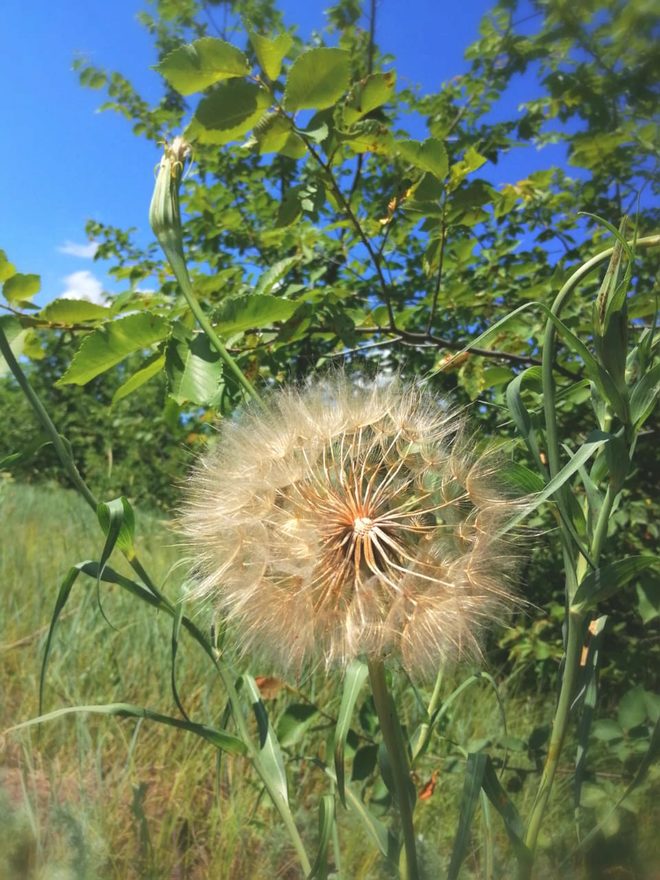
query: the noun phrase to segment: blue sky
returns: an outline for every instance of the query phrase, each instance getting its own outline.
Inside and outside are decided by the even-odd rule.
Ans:
[[[116,283],[105,274],[103,263],[93,262],[83,228],[90,217],[118,227],[137,227],[141,240],[151,238],[146,217],[159,151],[133,135],[128,122],[112,112],[97,112],[105,93],[80,87],[71,61],[80,54],[104,69],[121,71],[148,100],[158,98],[161,78],[150,67],[157,62],[150,38],[135,16],[150,4],[137,0],[34,2],[4,0],[0,20],[4,37],[0,63],[0,80],[4,85],[4,141],[7,153],[0,182],[0,246],[20,271],[41,274],[43,290],[36,301],[43,302],[66,293],[94,298],[101,290],[118,291]],[[487,0],[466,0],[449,8],[433,0],[379,0],[377,37],[381,50],[396,56],[395,67],[400,85],[419,83],[425,91],[437,91],[443,82],[467,69],[462,52],[477,37],[479,21],[493,4]],[[286,19],[305,39],[322,26],[329,0],[281,0]],[[520,79],[509,98],[512,106],[532,97],[530,80]]]

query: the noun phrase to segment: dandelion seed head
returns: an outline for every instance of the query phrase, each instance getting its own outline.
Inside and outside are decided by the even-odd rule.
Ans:
[[[514,602],[510,584],[516,556],[498,530],[521,505],[500,487],[492,457],[476,454],[461,415],[424,387],[397,379],[360,385],[341,373],[303,388],[275,391],[262,408],[248,409],[222,426],[216,446],[201,459],[191,477],[180,525],[191,553],[196,574],[195,597],[211,602],[238,634],[242,649],[269,659],[277,669],[299,671],[310,661],[320,658],[326,665],[345,664],[357,656],[396,657],[417,680],[431,677],[441,664],[478,655],[482,630]]]

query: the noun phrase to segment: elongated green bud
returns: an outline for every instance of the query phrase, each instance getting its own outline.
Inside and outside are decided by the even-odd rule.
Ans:
[[[187,267],[184,253],[179,194],[185,161],[190,155],[191,149],[188,143],[178,135],[170,144],[166,144],[164,154],[160,163],[149,211],[149,222],[174,273],[182,293],[199,325],[206,335],[210,343],[220,355],[226,365],[246,392],[255,399],[259,400],[256,390],[242,372],[216,333],[202,307],[195,296]]]
[[[183,246],[179,194],[184,165],[191,152],[189,144],[178,135],[170,144],[166,144],[164,154],[160,163],[149,211],[149,222],[159,242],[170,260],[172,259],[171,248],[179,258],[183,258]]]

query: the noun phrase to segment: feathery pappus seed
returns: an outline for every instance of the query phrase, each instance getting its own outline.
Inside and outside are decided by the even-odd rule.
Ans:
[[[341,373],[302,388],[274,391],[263,408],[249,408],[222,425],[216,446],[202,458],[191,476],[180,525],[193,559],[197,580],[192,596],[211,602],[237,632],[243,652],[254,652],[281,670],[297,670],[318,657],[327,665],[346,663],[358,656],[395,656],[412,676],[421,680],[435,675],[441,663],[479,654],[480,631],[514,601],[509,583],[516,563],[509,541],[495,535],[521,504],[498,486],[492,457],[476,456],[462,417],[425,387],[397,379],[360,384]]]

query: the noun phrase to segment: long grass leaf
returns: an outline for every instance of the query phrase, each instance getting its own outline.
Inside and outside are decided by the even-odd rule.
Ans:
[[[37,717],[13,726],[3,732],[6,734],[58,719],[68,715],[86,713],[149,719],[165,725],[185,730],[191,732],[213,744],[217,748],[234,755],[244,755],[247,749],[243,741],[224,731],[201,724],[171,717],[147,708],[125,703],[108,704],[65,707]]]
[[[319,808],[319,844],[316,857],[307,880],[327,880],[328,874],[328,849],[332,834],[335,821],[335,800],[333,795],[327,794],[322,796]]]
[[[459,818],[447,876],[447,880],[456,880],[462,863],[467,853],[475,811],[482,785],[488,757],[484,752],[468,753],[464,783],[461,799]]]
[[[356,701],[368,675],[368,666],[360,660],[354,660],[349,666],[345,674],[342,698],[336,724],[334,742],[334,763],[339,797],[342,804],[346,808],[345,793],[345,768],[344,759],[346,742]]]
[[[260,761],[263,773],[267,774],[271,788],[278,794],[284,803],[288,805],[288,789],[286,772],[280,745],[261,697],[258,686],[251,675],[246,674],[241,677],[245,687],[256,719],[259,733]]]

